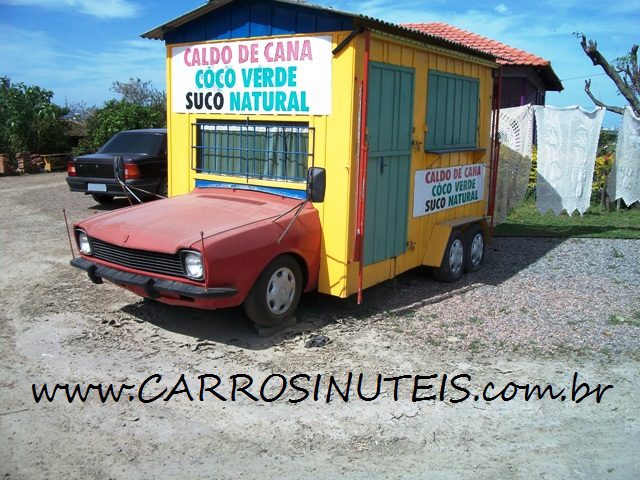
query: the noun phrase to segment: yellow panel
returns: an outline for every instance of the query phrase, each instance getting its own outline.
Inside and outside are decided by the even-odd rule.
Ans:
[[[403,43],[396,39],[388,40],[378,37],[371,41],[371,61],[375,61],[401,65],[415,68],[414,117],[414,126],[413,139],[417,142],[423,142],[426,113],[427,76],[429,68],[455,74],[475,77],[480,79],[480,96],[479,147],[488,149],[486,153],[464,152],[456,152],[438,155],[424,153],[422,144],[413,151],[411,167],[412,179],[416,170],[427,168],[440,168],[481,162],[488,165],[489,132],[492,85],[491,67],[453,56],[449,56],[404,44],[400,50],[397,45]],[[486,213],[486,201],[481,201],[413,219],[410,207],[408,227],[408,244],[407,251],[396,258],[387,260],[364,268],[364,287],[369,286],[391,278],[395,275],[421,264],[436,266],[440,264],[451,230],[451,223],[461,218],[479,219]],[[349,293],[357,292],[357,265],[349,269]],[[410,189],[410,206],[413,201],[413,189]]]
[[[452,229],[451,226],[443,223],[439,223],[432,226],[429,236],[425,257],[423,263],[426,265],[438,267],[441,263],[448,240]]]
[[[413,139],[416,144],[411,157],[411,184],[416,170],[480,162],[488,164],[489,130],[492,87],[492,69],[488,62],[454,53],[448,54],[433,47],[422,47],[413,42],[371,33],[370,61],[413,67],[415,71],[413,120],[414,124]],[[327,189],[324,203],[315,205],[319,212],[323,232],[319,281],[319,291],[343,298],[356,292],[358,287],[358,263],[353,261],[355,236],[357,176],[359,156],[360,85],[364,75],[364,35],[358,35],[332,60],[332,114],[327,116],[257,115],[249,117],[253,121],[282,119],[308,122],[315,130],[314,164],[327,169]],[[438,155],[425,153],[423,144],[426,112],[428,69],[480,78],[480,97],[479,146],[488,149],[486,154],[461,152]],[[417,218],[412,218],[413,188],[410,188],[407,251],[397,257],[364,267],[363,283],[365,288],[386,280],[399,273],[422,264],[439,265],[452,226],[443,223],[462,217],[479,217],[485,214],[486,202],[480,202]],[[245,178],[197,174],[190,168],[193,154],[191,125],[199,119],[245,119],[246,115],[179,114],[168,111],[170,191],[171,196],[191,191],[197,178],[247,182]],[[252,184],[285,186],[289,188],[304,188],[303,184],[250,180]],[[170,48],[167,48],[167,64],[168,106],[171,106],[171,75]],[[334,49],[349,32],[322,33],[332,36]]]
[[[392,43],[388,43],[388,55],[386,63],[390,63],[396,65],[403,65],[402,58],[402,46]]]

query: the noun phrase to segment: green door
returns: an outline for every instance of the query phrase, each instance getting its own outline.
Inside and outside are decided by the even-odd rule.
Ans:
[[[410,174],[412,125],[413,111],[414,69],[371,62],[369,75],[367,124],[368,138],[368,159],[365,216],[364,265],[375,263],[396,256],[406,251]]]

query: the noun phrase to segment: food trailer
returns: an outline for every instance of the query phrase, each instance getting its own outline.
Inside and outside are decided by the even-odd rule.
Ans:
[[[96,217],[73,226],[81,254],[71,264],[88,272],[94,283],[107,279],[138,294],[171,304],[211,309],[243,304],[250,318],[258,324],[275,325],[291,317],[303,291],[312,290],[343,298],[356,294],[361,302],[363,290],[420,265],[432,266],[437,280],[452,281],[482,265],[490,228],[490,200],[494,182],[493,151],[490,133],[496,57],[446,40],[372,18],[295,1],[248,1],[213,1],[142,35],[147,38],[165,41],[168,94],[168,152],[169,198]]]

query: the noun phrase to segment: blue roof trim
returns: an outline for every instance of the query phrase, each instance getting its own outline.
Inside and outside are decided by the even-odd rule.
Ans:
[[[365,15],[343,11],[301,0],[210,0],[208,3],[143,34],[143,38],[163,40],[168,45],[179,43],[195,43],[213,40],[233,40],[241,38],[261,37],[273,35],[325,33],[335,31],[353,31],[362,28],[374,29],[418,41],[427,45],[434,45],[493,61],[497,58],[494,54],[403,26],[376,19]]]
[[[300,190],[275,187],[269,187],[223,182],[209,180],[195,179],[195,188],[218,188],[235,189],[256,191],[281,196],[303,200],[307,199],[307,194],[306,190]]]
[[[351,31],[354,27],[354,18],[344,14],[281,2],[266,2],[262,0],[252,0],[245,2],[233,2],[206,13],[185,24],[164,33],[164,39],[167,45],[172,44],[202,42],[213,40],[226,40],[276,35],[284,35],[318,33],[334,31]]]

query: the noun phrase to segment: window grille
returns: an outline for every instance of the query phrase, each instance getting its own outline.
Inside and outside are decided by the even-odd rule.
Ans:
[[[254,124],[240,123],[200,122],[193,124],[191,145],[194,152],[192,159],[192,168],[199,173],[239,176],[251,178],[293,181],[305,181],[309,164],[313,164],[314,129],[305,124],[285,123],[258,123]]]

